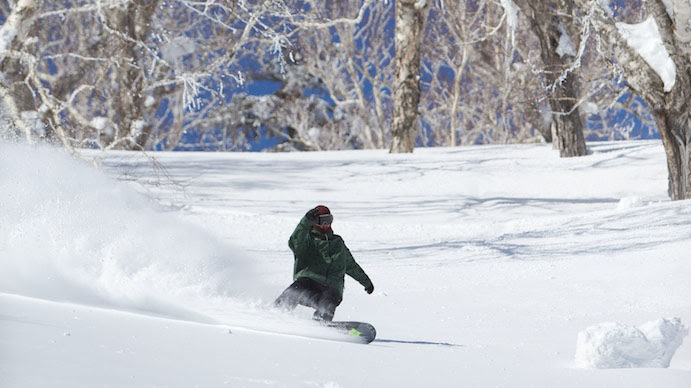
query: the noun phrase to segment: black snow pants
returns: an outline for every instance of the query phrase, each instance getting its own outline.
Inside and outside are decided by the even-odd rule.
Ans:
[[[318,320],[332,321],[337,306],[341,303],[342,299],[341,295],[330,287],[323,285],[312,279],[308,278],[299,278],[294,282],[273,302],[275,307],[293,310],[298,304],[316,309],[313,319]]]

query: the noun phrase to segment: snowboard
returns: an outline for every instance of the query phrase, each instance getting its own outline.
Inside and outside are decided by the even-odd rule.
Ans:
[[[333,328],[348,336],[348,338],[360,343],[368,344],[374,340],[376,336],[376,330],[373,325],[364,322],[350,321],[322,321],[321,324],[327,327]]]

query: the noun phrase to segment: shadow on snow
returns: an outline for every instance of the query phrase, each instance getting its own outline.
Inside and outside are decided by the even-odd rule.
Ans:
[[[372,342],[379,343],[394,343],[399,344],[422,345],[431,345],[451,347],[464,347],[464,345],[455,344],[446,342],[419,341],[414,340],[410,341],[401,340],[387,339],[376,339]]]

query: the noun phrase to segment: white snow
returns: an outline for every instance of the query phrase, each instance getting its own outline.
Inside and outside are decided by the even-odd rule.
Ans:
[[[320,128],[316,127],[310,127],[307,132],[308,138],[315,142],[318,142],[319,138],[320,138],[321,132]]]
[[[140,135],[146,126],[147,122],[143,120],[134,120],[131,124],[130,130],[130,134],[134,136],[136,136]]]
[[[659,76],[664,84],[664,91],[667,92],[671,91],[675,83],[676,77],[676,67],[664,46],[656,23],[653,17],[649,17],[646,21],[636,24],[616,23],[617,28],[627,41],[628,45],[637,51],[640,56],[644,59]]]
[[[688,335],[688,329],[681,322],[680,318],[662,319],[649,322],[637,328],[617,323],[606,323],[593,326],[579,333],[577,343],[576,358],[576,365],[582,368],[623,368],[650,367],[667,368],[675,352],[682,344],[684,337]]]
[[[97,116],[93,118],[92,119],[89,124],[94,128],[98,130],[102,130],[105,129],[108,123],[108,117]]]
[[[560,58],[565,55],[576,56],[577,52],[576,48],[573,43],[573,42],[565,28],[561,22],[558,24],[558,29],[560,33],[560,37],[558,47],[556,48],[556,52]]]
[[[38,134],[42,136],[45,132],[45,126],[41,119],[41,115],[39,111],[31,110],[33,111],[24,111],[20,112],[20,117],[27,125],[32,131],[32,133]]]
[[[675,320],[638,326],[648,343],[636,347],[649,360],[656,358],[664,368],[584,369],[573,359],[577,351],[603,349],[595,342],[577,348],[577,334],[603,322],[620,322],[620,326],[678,316],[683,324],[691,323],[691,260],[691,208],[686,201],[668,201],[665,153],[659,141],[589,143],[592,155],[561,160],[549,144],[417,149],[413,155],[390,155],[385,150],[295,153],[179,153],[83,152],[86,157],[100,159],[101,171],[58,150],[0,143],[0,384],[8,387],[187,386],[374,387],[648,387],[687,388],[691,379],[691,345],[688,337],[673,354]],[[330,206],[335,216],[334,227],[376,285],[371,296],[350,278],[335,319],[369,321],[377,327],[378,340],[367,346],[338,341],[335,333],[311,324],[309,308],[281,314],[268,305],[291,282],[293,259],[286,242],[300,216],[319,202]],[[600,344],[622,344],[597,327],[593,334],[609,338]],[[147,156],[155,156],[159,167],[153,169]],[[593,354],[576,360],[597,361]]]
[[[4,51],[8,50],[11,46],[12,42],[18,33],[17,29],[10,25],[6,23],[4,23],[2,28],[0,28],[0,51]]]
[[[513,0],[501,0],[500,3],[504,10],[506,19],[507,27],[510,31],[512,46],[515,46],[515,32],[518,25],[518,17],[519,7],[515,4]]]
[[[60,300],[154,312],[158,314],[196,319],[200,314],[188,311],[179,303],[180,299],[192,295],[213,296],[245,292],[246,286],[243,279],[251,273],[245,259],[231,247],[214,240],[211,235],[198,227],[182,224],[169,214],[155,212],[153,204],[128,187],[114,182],[88,165],[72,161],[57,151],[2,145],[2,200],[0,207],[4,220],[0,226],[0,250],[4,259],[0,273],[0,291],[51,300]],[[229,256],[233,257],[233,264],[226,262]]]
[[[626,197],[621,199],[618,204],[617,208],[620,209],[629,209],[637,207],[641,207],[647,205],[647,204],[642,198],[635,196],[631,196],[633,197]]]
[[[156,102],[156,100],[152,95],[148,95],[146,98],[144,103],[145,107],[149,108],[153,106]]]
[[[675,16],[674,8],[674,4],[675,0],[662,0],[662,2],[664,5],[667,13],[669,17],[673,20],[674,20],[674,14]]]

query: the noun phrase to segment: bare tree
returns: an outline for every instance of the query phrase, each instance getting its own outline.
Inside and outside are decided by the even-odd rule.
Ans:
[[[413,152],[416,136],[418,132],[418,107],[420,99],[420,62],[421,58],[420,49],[425,23],[429,9],[426,0],[397,0],[396,8],[395,46],[396,44],[394,99],[392,129],[392,140],[390,152],[395,153],[409,153]]]
[[[652,65],[628,44],[615,22],[611,10],[606,6],[595,9],[592,23],[599,33],[605,48],[623,74],[631,88],[645,100],[653,115],[666,151],[669,176],[668,192],[671,199],[676,200],[691,198],[691,108],[688,94],[691,89],[691,35],[688,24],[691,19],[691,5],[686,1],[670,1],[653,0],[645,2],[647,13],[655,23],[664,47],[672,62],[675,71],[673,80],[664,80]]]
[[[393,30],[386,30],[393,13],[393,3],[370,0],[360,2],[284,1],[284,11],[270,17],[273,40],[269,41],[264,34],[248,34],[242,51],[235,56],[254,65],[252,70],[243,73],[250,87],[254,80],[267,86],[274,91],[251,94],[243,88],[232,90],[225,102],[215,96],[215,104],[203,104],[202,115],[180,123],[181,128],[190,128],[189,132],[203,132],[198,141],[190,141],[188,136],[178,147],[204,148],[205,143],[217,149],[244,150],[250,141],[262,138],[274,138],[281,143],[274,150],[312,150],[358,148],[381,148],[385,146],[390,118],[391,77],[393,66]],[[170,20],[185,19],[177,9],[176,17],[166,18]],[[196,42],[195,46],[206,45],[213,47],[214,43]],[[187,113],[173,116],[190,118],[191,113]],[[169,134],[167,144],[171,144]],[[176,128],[175,133],[183,132]]]
[[[109,107],[109,120],[115,128],[108,138],[99,139],[103,144],[110,144],[112,148],[144,149],[151,132],[151,126],[144,117],[146,76],[146,57],[150,52],[141,46],[146,42],[151,28],[154,13],[159,4],[159,0],[151,0],[144,2],[134,1],[116,5],[107,9],[99,8],[97,13],[103,27],[101,31],[101,44],[99,50],[99,57],[104,58],[114,54],[116,59],[108,70],[110,81],[109,97],[105,100]]]
[[[24,82],[27,74],[21,62],[34,62],[35,58],[24,52],[24,43],[28,40],[31,28],[35,20],[37,11],[41,5],[41,1],[31,0],[19,0],[14,6],[0,29],[0,67],[3,77],[0,81],[0,94],[5,108],[16,131],[22,132],[28,141],[32,142],[32,134],[31,123],[27,123],[22,113],[33,109],[33,103],[31,95]]]
[[[140,1],[66,0],[21,0],[0,8],[4,35],[22,38],[2,40],[0,96],[16,132],[32,140],[42,138],[60,141],[67,146],[132,149],[244,150],[257,140],[274,136],[286,149],[313,150],[386,147],[391,140],[391,152],[411,152],[419,136],[423,145],[451,145],[524,141],[538,138],[538,132],[549,138],[550,117],[570,124],[587,113],[604,124],[608,109],[622,109],[646,119],[638,100],[622,98],[623,87],[586,63],[599,50],[583,50],[586,25],[582,23],[591,7],[572,8],[561,0],[539,3],[529,0],[520,1],[543,10],[549,4],[549,31],[531,35],[526,12],[515,14],[512,0],[466,2],[392,1],[325,2],[314,0],[164,0]],[[267,95],[251,95],[252,80],[272,83],[274,90]],[[578,94],[579,84],[598,93]],[[572,39],[572,53],[558,43]],[[544,57],[559,63],[544,66]],[[430,11],[432,23],[424,23]],[[616,132],[626,135],[626,127]]]
[[[61,139],[78,146],[96,146],[102,148],[142,148],[138,141],[139,131],[147,126],[142,111],[143,77],[143,57],[153,56],[153,50],[143,42],[158,2],[153,0],[141,6],[136,2],[64,2],[44,1],[35,25],[36,36],[31,50],[38,59],[33,67],[23,65],[35,74],[38,81],[33,85],[32,94],[42,96],[41,110],[48,106],[53,113],[53,120],[46,125],[46,132],[50,135],[52,128],[63,128]]]
[[[105,2],[101,0],[58,2],[54,1],[22,0],[12,6],[3,29],[15,35],[18,31],[24,38],[6,41],[2,70],[5,80],[1,93],[6,102],[13,102],[6,111],[15,112],[13,120],[29,138],[40,132],[47,138],[57,132],[63,142],[87,147],[132,149],[167,148],[184,137],[189,128],[204,127],[210,112],[224,104],[228,91],[243,83],[243,76],[235,65],[242,47],[252,44],[259,50],[281,44],[286,40],[261,19],[288,13],[279,1],[254,1],[250,2],[171,0]],[[43,126],[41,130],[18,119],[22,117],[40,117]]]
[[[423,73],[429,81],[424,81],[421,106],[424,140],[433,145],[452,145],[518,142],[539,140],[541,132],[549,135],[549,123],[543,118],[544,90],[540,86],[540,80],[529,64],[539,60],[537,40],[527,30],[527,25],[516,9],[493,1],[472,2],[445,2],[443,6],[431,8],[430,21],[426,30],[423,51]],[[522,40],[516,45],[516,36]]]
[[[583,134],[583,125],[578,106],[581,99],[579,80],[580,58],[582,51],[578,49],[580,46],[581,34],[575,33],[576,19],[575,9],[572,1],[564,0],[517,0],[517,3],[529,20],[533,30],[540,42],[541,49],[540,53],[550,95],[549,100],[554,119],[554,127],[553,140],[559,148],[561,157],[569,157],[586,155],[587,151]]]
[[[295,12],[291,20],[291,55],[294,61],[291,71],[284,75],[287,84],[293,84],[291,93],[286,93],[283,87],[280,96],[287,113],[286,118],[291,131],[281,131],[280,136],[288,134],[286,141],[303,145],[312,143],[311,149],[382,148],[386,145],[390,119],[393,64],[393,31],[387,26],[393,15],[393,2],[370,1],[359,2],[311,2],[309,17],[297,17]],[[329,109],[316,100],[325,99],[315,95],[314,91],[321,91],[329,101]],[[313,91],[309,96],[304,96],[304,90],[294,90],[298,83]],[[294,111],[310,107],[303,115],[296,115]],[[331,119],[325,120],[325,110]],[[322,109],[313,109],[320,104]]]

